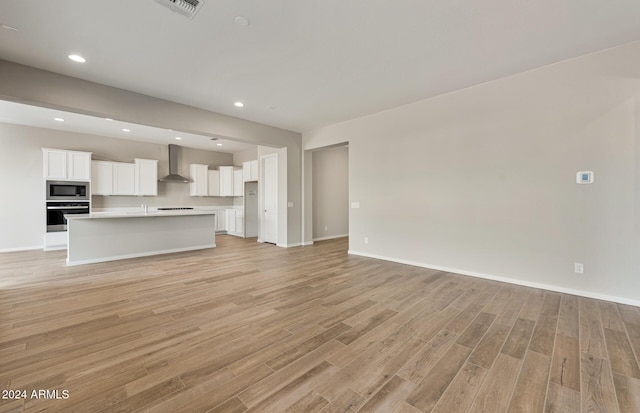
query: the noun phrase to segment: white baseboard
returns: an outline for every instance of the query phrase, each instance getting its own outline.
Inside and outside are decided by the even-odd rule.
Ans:
[[[333,239],[348,237],[350,235],[348,234],[339,234],[341,235],[328,236],[326,237],[314,238],[313,241],[321,241]]]
[[[69,261],[67,258],[67,266],[73,266],[97,263],[126,259],[143,257],[155,255],[159,255],[180,252],[193,251],[212,248],[216,248],[216,243],[211,245],[196,246],[163,250],[139,253],[122,255],[117,256],[103,257],[89,260],[73,261]]]
[[[66,244],[64,245],[53,245],[45,246],[43,249],[43,251],[50,251],[65,250],[67,249],[67,245]]]
[[[283,244],[277,243],[276,246],[284,248],[288,248],[302,246],[302,243],[298,242],[299,243]]]
[[[304,242],[303,241],[302,246],[306,246],[313,245],[314,243],[314,241],[306,241],[308,242]]]
[[[34,250],[43,249],[43,245],[38,246],[19,247],[13,248],[0,249],[0,253],[9,252],[14,252],[27,251]]]
[[[398,259],[394,258],[350,250],[348,250],[348,254],[394,262],[409,265],[436,270],[502,282],[534,288],[590,298],[640,307],[640,301],[614,296],[607,295],[589,291],[572,289],[558,286],[521,280],[470,271],[427,264],[409,260]]]

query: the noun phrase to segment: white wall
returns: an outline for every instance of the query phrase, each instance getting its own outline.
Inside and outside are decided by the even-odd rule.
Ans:
[[[640,41],[620,47],[303,134],[303,150],[349,141],[349,201],[360,201],[361,209],[350,209],[350,252],[543,287],[640,305],[640,108]],[[594,170],[595,184],[577,186],[574,175],[581,170]],[[585,274],[574,274],[574,262],[584,262]]]
[[[252,147],[243,151],[237,152],[233,154],[233,164],[237,166],[242,166],[243,162],[252,161],[258,159],[257,154],[257,146]]]
[[[314,151],[312,155],[313,195],[312,199],[313,205],[313,236],[314,240],[333,238],[348,235],[348,198],[349,194],[348,185],[348,146],[340,146]]]
[[[0,251],[42,247],[45,228],[45,212],[42,147],[76,150],[93,152],[94,157],[115,161],[132,162],[134,157],[159,160],[159,178],[168,174],[168,148],[162,145],[54,130],[0,123],[0,175],[4,177],[0,181]],[[189,197],[189,184],[163,182],[159,182],[157,197],[112,196],[108,197],[96,196],[92,197],[92,208],[117,207],[135,207],[145,204],[152,206],[179,206],[232,205],[232,198]],[[231,165],[233,161],[232,154],[184,148],[180,148],[179,161],[180,173],[189,176],[189,163],[203,163],[215,167],[221,165]]]

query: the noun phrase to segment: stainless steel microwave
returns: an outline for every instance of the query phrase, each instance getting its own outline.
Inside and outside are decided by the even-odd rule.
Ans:
[[[46,199],[49,200],[89,200],[90,196],[89,182],[59,181],[46,181]]]

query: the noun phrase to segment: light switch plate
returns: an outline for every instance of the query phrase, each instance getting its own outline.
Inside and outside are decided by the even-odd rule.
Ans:
[[[294,203],[292,202],[288,202],[288,208],[292,208],[294,205]]]
[[[351,202],[351,207],[352,209],[356,209],[360,208],[360,203],[358,202]]]

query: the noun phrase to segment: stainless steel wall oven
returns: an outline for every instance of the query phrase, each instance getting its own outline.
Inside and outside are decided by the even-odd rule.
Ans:
[[[75,214],[88,214],[90,211],[89,202],[61,201],[56,202],[47,202],[46,210],[47,214],[47,232],[58,232],[67,230],[67,221],[64,215]]]

